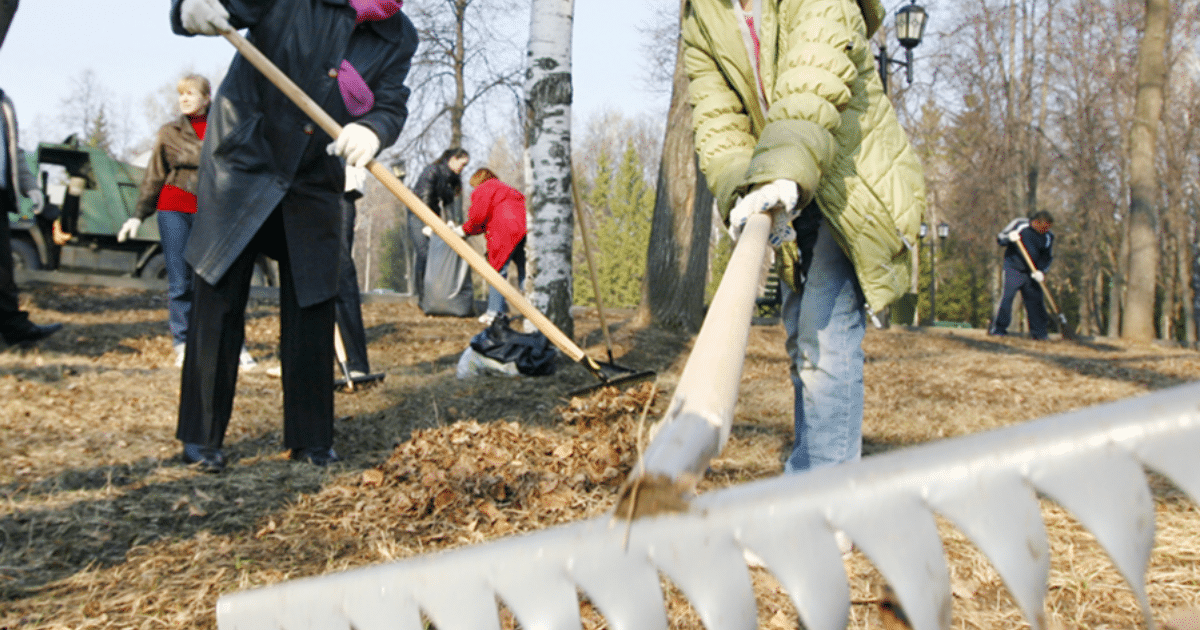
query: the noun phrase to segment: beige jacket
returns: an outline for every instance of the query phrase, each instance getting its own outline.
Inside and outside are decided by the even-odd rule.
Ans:
[[[684,60],[690,83],[695,145],[702,169],[725,217],[739,197],[757,184],[785,178],[798,182],[802,206],[815,199],[840,245],[854,265],[869,308],[878,312],[910,288],[911,258],[906,243],[915,243],[926,205],[923,170],[884,93],[868,40],[880,24],[884,11],[877,0],[759,0],[761,97],[755,74],[731,0],[690,0],[685,9],[683,29]],[[793,242],[781,248],[781,275],[794,286],[793,268],[799,253]]]

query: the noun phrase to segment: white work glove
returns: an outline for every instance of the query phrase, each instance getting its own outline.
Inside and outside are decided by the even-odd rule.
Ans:
[[[465,238],[465,233],[461,226],[456,225],[453,221],[448,220],[447,225],[456,235],[462,238]]]
[[[184,29],[193,34],[214,36],[229,31],[233,30],[228,21],[229,13],[218,0],[183,0],[180,6],[180,12],[181,22]]]
[[[132,217],[126,220],[118,232],[117,237],[118,242],[123,242],[132,237],[136,236],[142,222],[142,220],[135,217]]]
[[[356,122],[345,125],[336,140],[327,146],[327,153],[345,158],[347,166],[354,167],[365,167],[374,157],[380,147],[379,137],[369,128]]]
[[[25,192],[26,197],[30,199],[32,211],[35,215],[40,215],[45,207],[45,196],[40,188],[33,188]]]
[[[1034,270],[1031,274],[1031,276],[1036,282],[1041,283],[1044,281],[1044,275],[1042,271]]]
[[[1015,243],[1021,240],[1020,230],[1014,230],[1008,233],[1008,240],[1013,243]]]
[[[774,248],[786,241],[795,241],[796,235],[791,223],[799,214],[801,209],[797,207],[799,196],[798,187],[794,181],[783,179],[777,179],[772,182],[761,185],[751,191],[736,204],[730,215],[730,231],[734,241],[738,239],[750,215],[756,213],[771,213],[774,220],[769,241]]]
[[[426,237],[431,237],[432,235],[432,228],[427,225],[422,228],[422,234]]]

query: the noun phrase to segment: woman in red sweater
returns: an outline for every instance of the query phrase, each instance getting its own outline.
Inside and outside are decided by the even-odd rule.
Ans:
[[[525,277],[525,264],[526,212],[524,195],[499,180],[489,168],[480,168],[471,176],[469,183],[474,189],[472,193],[468,219],[460,228],[465,235],[486,234],[488,262],[506,279],[509,261],[517,266],[518,286],[523,289]],[[489,287],[488,311],[479,320],[488,325],[498,314],[507,313],[507,304],[502,295],[494,288]]]
[[[180,116],[162,126],[158,132],[139,192],[135,215],[126,221],[118,233],[117,240],[123,242],[130,238],[137,238],[142,222],[150,215],[156,213],[168,280],[168,304],[169,324],[178,367],[182,364],[192,300],[192,268],[184,258],[184,251],[187,244],[197,206],[196,187],[201,148],[207,125],[207,115],[211,99],[210,83],[205,77],[194,74],[181,78],[177,85]],[[240,362],[243,367],[252,367],[255,363],[243,346]]]

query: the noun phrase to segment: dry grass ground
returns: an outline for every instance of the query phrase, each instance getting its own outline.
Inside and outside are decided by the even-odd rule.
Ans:
[[[689,338],[653,329],[615,331],[620,362],[660,372],[656,399],[648,386],[565,403],[566,391],[593,381],[580,367],[568,365],[552,378],[454,380],[454,362],[480,324],[469,319],[427,318],[409,304],[367,304],[364,309],[373,368],[388,375],[381,385],[337,397],[336,447],[347,461],[326,470],[287,461],[280,449],[280,383],[260,370],[243,373],[227,443],[232,466],[222,475],[204,475],[180,464],[173,434],[178,387],[160,295],[127,290],[37,286],[24,293],[36,321],[65,321],[66,329],[29,352],[9,349],[0,360],[0,628],[212,628],[214,604],[220,593],[460,546],[603,513],[611,506],[618,485],[636,458],[637,419],[648,403],[652,420],[660,416],[686,356]],[[988,338],[975,331],[875,330],[867,336],[865,447],[867,454],[1008,425],[1200,379],[1200,354],[1179,349],[1104,340],[1083,344]],[[779,327],[755,327],[752,333],[741,398],[729,447],[713,465],[703,491],[777,474],[791,438],[791,394]],[[1134,598],[1093,538],[1060,508],[1043,504],[1053,555],[1047,617],[1061,628],[1137,627],[1140,617]],[[1159,619],[1175,609],[1200,607],[1200,517],[1193,503],[1160,478],[1153,478],[1159,533],[1148,577],[1151,600]],[[994,570],[960,532],[943,523],[942,530],[954,585],[956,628],[1018,628],[1025,625]],[[884,582],[864,556],[855,553],[846,565],[854,600],[852,628],[879,627],[877,601]],[[763,628],[796,628],[793,606],[768,573],[754,570]],[[264,367],[272,363],[279,321],[271,304],[253,304],[247,342]],[[668,585],[668,610],[675,628],[699,628],[689,605]],[[577,321],[577,336],[596,356],[602,355],[596,322],[584,313]],[[604,623],[585,605],[585,625],[592,630]]]

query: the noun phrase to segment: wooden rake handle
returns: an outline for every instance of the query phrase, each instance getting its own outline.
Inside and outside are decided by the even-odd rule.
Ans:
[[[384,186],[428,226],[526,318],[530,321],[556,346],[574,361],[582,363],[590,370],[599,374],[599,365],[537,309],[462,238],[447,226],[445,222],[426,205],[382,164],[374,159],[366,167]],[[234,30],[221,33],[244,57],[332,138],[337,138],[343,130],[341,126],[255,46]]]

